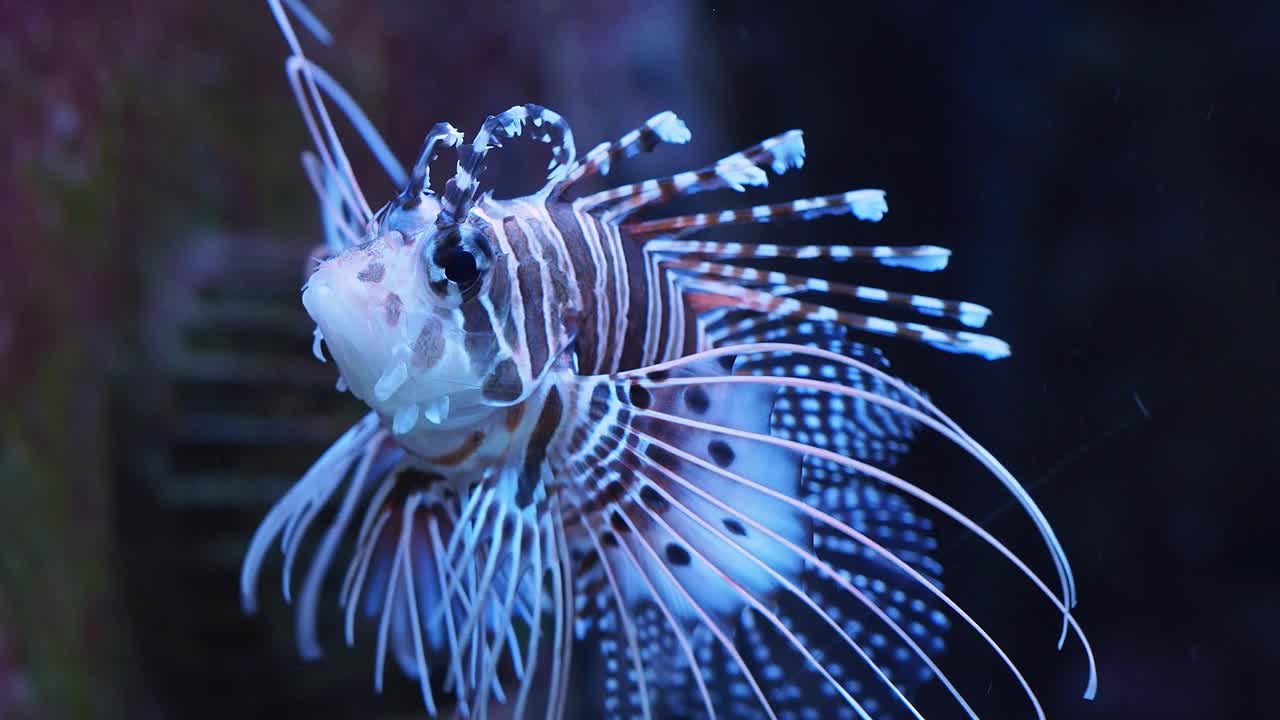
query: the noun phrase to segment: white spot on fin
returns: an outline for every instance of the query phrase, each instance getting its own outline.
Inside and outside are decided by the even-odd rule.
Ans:
[[[888,209],[884,191],[880,190],[860,190],[849,193],[848,198],[854,213],[857,218],[874,222],[881,220]]]
[[[990,310],[982,306],[967,302],[960,302],[960,314],[959,318],[962,323],[968,326],[978,328],[984,325],[990,314]]]
[[[932,346],[950,352],[976,354],[988,360],[998,360],[1010,355],[1011,351],[1007,343],[996,338],[978,334],[960,331],[953,334],[958,342],[927,342]]]
[[[674,144],[688,143],[691,138],[691,132],[683,121],[674,113],[670,111],[665,111],[655,116],[647,123],[662,142]]]
[[[766,173],[741,155],[734,155],[718,162],[715,167],[716,172],[723,181],[731,188],[740,192],[744,191],[746,186],[766,186],[768,182]]]
[[[779,142],[771,150],[774,157],[771,167],[776,174],[782,175],[789,169],[799,169],[803,167],[805,155],[802,132],[798,130],[792,130],[782,136]]]
[[[896,254],[896,249],[886,248],[886,254],[877,254],[877,261],[882,265],[929,272],[942,270],[947,266],[950,254],[950,250],[932,245],[916,249],[909,254]]]

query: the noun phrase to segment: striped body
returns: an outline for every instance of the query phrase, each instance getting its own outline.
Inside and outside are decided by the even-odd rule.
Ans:
[[[336,362],[339,383],[371,408],[270,511],[249,548],[242,573],[241,598],[252,611],[265,557],[277,540],[284,551],[284,596],[294,601],[300,654],[321,655],[317,618],[335,559],[347,539],[355,538],[338,590],[347,644],[364,623],[376,641],[375,687],[382,689],[387,656],[419,684],[426,714],[483,717],[502,704],[515,716],[564,717],[572,697],[589,698],[584,714],[610,717],[923,718],[914,691],[937,682],[960,712],[977,719],[980,710],[939,664],[950,632],[971,632],[983,641],[1042,716],[1034,691],[1000,646],[942,587],[933,520],[943,518],[983,541],[1039,589],[1089,650],[1071,610],[1076,594],[1070,568],[1046,518],[1009,471],[920,392],[889,374],[882,350],[863,341],[891,339],[994,360],[1009,354],[1005,342],[978,332],[991,312],[980,305],[853,283],[857,263],[928,272],[946,267],[946,248],[710,242],[688,237],[704,229],[845,215],[878,223],[888,210],[884,192],[873,189],[683,216],[636,219],[677,197],[712,191],[744,192],[805,163],[803,135],[790,130],[697,170],[589,193],[582,189],[623,159],[692,137],[684,122],[668,111],[578,157],[568,122],[546,107],[522,104],[486,120],[470,144],[447,122],[432,127],[412,168],[406,172],[340,85],[305,58],[288,13],[325,35],[299,0],[267,0],[294,53],[286,66],[316,148],[303,162],[323,208],[327,254],[308,278],[301,299],[317,325],[315,355]],[[942,498],[895,473],[896,462],[924,430],[939,434],[990,473],[1026,512],[1043,539],[1061,586],[1057,594],[1012,550]],[[481,189],[486,154],[521,136],[548,144],[552,156],[546,184],[528,196],[500,201]],[[327,102],[342,110],[402,192],[375,213],[366,202],[328,115]],[[295,595],[290,577],[308,529],[326,507],[336,507]],[[431,159],[450,147],[458,155],[454,175],[436,195],[427,176]],[[775,269],[778,260],[820,262],[838,277]],[[575,646],[599,662],[575,665]]]
[[[515,329],[529,356],[530,380],[535,369],[545,368],[550,357],[565,349],[553,347],[549,339],[563,329],[572,334],[578,372],[586,374],[608,373],[627,367],[628,357],[634,362],[636,348],[628,355],[628,345],[635,345],[634,333],[644,331],[642,320],[632,314],[632,306],[645,307],[645,287],[632,279],[629,256],[618,225],[604,222],[571,203],[536,196],[508,201],[485,200],[474,212],[492,230],[499,247],[513,258],[508,275],[514,289],[513,314],[519,313],[523,327]]]

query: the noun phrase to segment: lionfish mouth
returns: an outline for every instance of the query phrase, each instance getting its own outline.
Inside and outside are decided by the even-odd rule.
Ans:
[[[804,164],[800,132],[787,132],[698,170],[564,199],[585,180],[608,172],[613,161],[691,139],[687,126],[669,111],[577,160],[567,122],[544,107],[521,105],[488,120],[469,147],[448,124],[433,128],[412,173],[406,173],[344,90],[304,56],[285,8],[321,38],[328,34],[298,0],[267,0],[293,51],[288,72],[320,154],[306,163],[325,210],[328,245],[336,253],[353,245],[362,225],[413,226],[413,199],[430,192],[425,169],[439,142],[459,148],[457,173],[439,203],[438,228],[469,217],[493,218],[502,252],[524,259],[495,290],[513,311],[499,321],[493,296],[459,306],[476,348],[512,345],[500,382],[475,389],[486,418],[462,432],[430,427],[412,444],[377,406],[333,444],[268,514],[250,544],[240,579],[244,607],[255,611],[258,579],[272,543],[282,543],[284,597],[294,603],[299,652],[319,657],[318,616],[333,564],[345,539],[355,540],[337,591],[348,646],[360,621],[372,625],[376,645],[375,688],[382,690],[388,653],[419,686],[426,713],[482,717],[504,704],[517,718],[540,706],[548,718],[564,717],[573,698],[590,698],[606,717],[921,717],[916,691],[935,682],[966,717],[979,718],[975,694],[951,680],[943,651],[964,636],[981,640],[1043,719],[1039,698],[1004,648],[942,585],[934,518],[943,518],[997,552],[1063,616],[1058,648],[1074,632],[1088,656],[1087,699],[1097,692],[1092,650],[1071,610],[1077,598],[1070,564],[1046,517],[1007,468],[922,393],[889,373],[881,350],[852,338],[892,338],[993,360],[1009,354],[1007,344],[979,332],[990,312],[983,306],[762,268],[775,259],[939,271],[950,253],[935,246],[756,245],[688,239],[703,228],[847,215],[878,222],[888,210],[883,191],[867,190],[736,210],[636,221],[634,213],[692,193],[765,185],[767,168],[779,174]],[[1022,507],[1043,539],[1057,576],[1056,590],[1008,546],[950,502],[895,473],[895,465],[923,430],[938,434],[985,469]],[[551,174],[538,194],[502,204],[476,192],[485,152],[524,132],[553,146]],[[398,206],[375,219],[356,184],[325,108],[325,97],[344,112],[403,191]],[[322,281],[309,285],[303,300],[338,356],[371,351],[357,321],[342,327],[338,294]],[[311,525],[330,516],[295,594],[291,578]],[[626,243],[644,260],[643,299],[619,255]],[[844,309],[854,303],[914,317],[894,320]],[[648,316],[644,328],[628,322],[627,299]],[[347,379],[375,389],[384,375]],[[594,300],[573,295],[582,286],[596,289]],[[552,350],[571,336],[574,353]]]

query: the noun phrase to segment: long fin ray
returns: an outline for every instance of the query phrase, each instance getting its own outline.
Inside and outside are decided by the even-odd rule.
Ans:
[[[991,336],[964,331],[944,330],[932,326],[914,322],[898,322],[875,316],[840,310],[827,305],[772,294],[709,278],[685,278],[680,281],[681,288],[690,293],[702,293],[731,300],[734,306],[769,314],[786,315],[817,321],[833,320],[861,332],[919,342],[945,351],[964,354],[975,354],[989,360],[1001,359],[1011,354],[1008,345],[1003,341]]]
[[[302,513],[312,506],[318,496],[328,497],[341,481],[368,443],[379,430],[377,414],[370,412],[334,443],[312,466],[285,496],[276,503],[256,530],[242,565],[240,587],[242,605],[247,612],[256,612],[256,587],[266,553],[278,535],[289,533]]]
[[[658,237],[645,242],[645,251],[657,255],[671,255],[687,258],[717,258],[823,260],[834,262],[866,262],[890,267],[929,272],[945,269],[951,254],[949,249],[932,245],[904,246],[875,245],[869,246],[845,245],[786,245],[771,243],[739,243]]]
[[[704,229],[750,224],[760,224],[796,220],[809,220],[824,216],[853,215],[861,220],[878,222],[888,210],[884,191],[877,189],[861,189],[838,194],[802,199],[779,203],[727,210],[715,213],[701,213],[622,224],[622,229],[633,237],[640,239],[657,236],[678,236]]]
[[[777,297],[800,295],[815,296],[824,300],[828,297],[881,305],[929,316],[950,319],[973,328],[983,327],[991,311],[977,304],[964,301],[945,300],[929,296],[885,290],[881,288],[835,281],[803,275],[760,269],[746,265],[718,263],[679,258],[659,261],[659,266],[675,270],[693,277],[712,278],[737,284],[747,288],[763,289]]]

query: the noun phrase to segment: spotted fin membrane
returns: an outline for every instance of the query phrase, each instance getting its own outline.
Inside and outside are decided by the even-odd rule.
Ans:
[[[888,473],[924,425],[965,445],[956,432],[929,415],[937,411],[921,393],[883,374],[887,364],[878,350],[850,341],[840,323],[722,317],[728,348],[593,385],[591,417],[599,424],[613,418],[607,446],[625,449],[593,456],[581,522],[599,536],[601,553],[579,580],[580,605],[598,612],[599,623],[580,632],[600,642],[603,701],[609,717],[921,717],[909,698],[913,689],[933,679],[944,684],[967,715],[979,716],[937,663],[956,614],[1000,656],[1040,711],[1039,701],[999,645],[943,592],[933,521],[915,506],[925,506],[963,524],[1015,563],[1061,610],[1062,604],[1006,547],[941,500]],[[771,453],[803,444],[804,453]],[[608,583],[597,566],[611,567]]]
[[[905,693],[934,676],[931,669],[911,649],[910,642],[939,654],[949,622],[932,597],[922,597],[906,576],[867,549],[828,529],[803,523],[817,557],[844,570],[844,576],[871,604],[861,603],[810,566],[802,569],[798,584],[865,653],[862,663],[873,663]],[[856,717],[850,705],[840,703],[835,687],[818,673],[794,672],[806,664],[783,633],[794,631],[796,640],[814,649],[820,659],[839,656],[839,640],[816,643],[812,640],[833,635],[831,627],[810,625],[808,639],[795,620],[808,618],[812,608],[790,593],[774,593],[769,606],[781,621],[785,632],[764,620],[756,610],[744,609],[726,623],[732,629],[733,647],[779,717],[819,717],[820,708],[835,707],[836,717]],[[936,547],[930,519],[917,515],[905,500],[830,462],[810,458],[805,461],[799,496],[809,505],[843,519],[859,531],[877,539],[940,587],[941,566],[928,555]],[[864,401],[829,398],[804,387],[777,390],[768,427],[772,435],[809,443],[889,467],[908,447],[917,425]],[[654,602],[642,602],[635,618],[636,632],[649,674],[645,681],[657,710],[672,717],[705,715],[696,685],[680,652],[680,643]],[[687,635],[703,683],[717,710],[731,717],[767,717],[737,661],[706,630],[692,630]],[[596,631],[602,654],[604,705],[610,717],[644,717],[634,670],[627,664],[619,619],[601,594],[598,603],[604,614]],[[876,673],[831,662],[827,671],[875,717],[891,717],[895,699],[887,686],[866,680]],[[844,340],[845,328],[828,323],[805,326],[806,339],[849,356],[866,358],[884,367],[878,350]],[[737,359],[735,372],[764,376],[794,374],[794,360],[782,353]],[[852,387],[874,386],[878,393],[894,395],[883,383],[847,367],[816,362],[810,369],[815,376],[839,378]],[[706,391],[692,386],[685,389],[684,404],[690,412],[715,421]],[[724,531],[742,543],[752,533],[732,517],[723,519]],[[881,630],[885,616],[908,630],[909,642]],[[775,323],[760,330],[767,333],[781,326]]]

